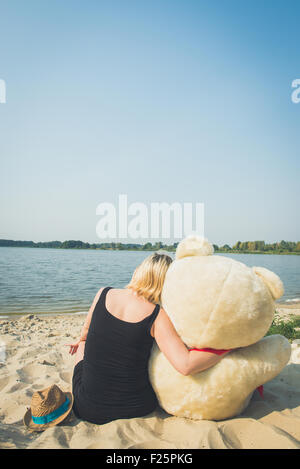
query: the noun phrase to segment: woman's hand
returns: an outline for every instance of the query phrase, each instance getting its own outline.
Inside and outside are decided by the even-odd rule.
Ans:
[[[84,341],[81,339],[79,339],[76,343],[72,344],[65,344],[65,345],[70,347],[69,353],[72,355],[74,355],[77,351],[79,345],[81,341]]]

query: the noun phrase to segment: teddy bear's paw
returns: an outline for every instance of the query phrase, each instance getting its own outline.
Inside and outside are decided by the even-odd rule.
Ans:
[[[289,361],[291,354],[291,346],[288,340],[284,337],[280,335],[271,335],[264,338],[252,345],[247,347],[234,350],[228,356],[228,362],[223,363],[219,362],[220,372],[223,365],[225,370],[231,367],[231,376],[235,383],[231,391],[231,397],[235,404],[231,406],[229,401],[227,409],[221,418],[227,418],[238,415],[245,410],[249,402],[254,391],[261,386],[275,378],[279,374]],[[232,407],[231,412],[227,411]]]

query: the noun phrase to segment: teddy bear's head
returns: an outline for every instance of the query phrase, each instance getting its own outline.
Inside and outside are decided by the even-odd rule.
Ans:
[[[176,252],[176,257],[167,272],[162,293],[162,305],[169,316],[182,340],[190,347],[202,348],[207,347],[217,349],[228,349],[247,346],[260,340],[267,332],[272,322],[275,310],[274,300],[280,298],[283,293],[283,285],[279,277],[274,273],[262,267],[250,267],[229,257],[213,255],[214,251],[213,246],[204,238],[190,235],[179,243]]]

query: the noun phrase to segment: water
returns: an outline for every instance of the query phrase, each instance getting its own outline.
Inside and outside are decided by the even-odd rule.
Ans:
[[[111,286],[122,288],[128,283],[137,265],[151,253],[148,252],[132,251],[74,250],[0,247],[0,313],[1,317],[13,314],[70,312],[70,313],[87,312],[100,286]],[[300,256],[287,255],[231,254],[219,254],[231,257],[250,266],[260,266],[268,268],[280,276],[285,286],[285,294],[281,300],[291,302],[296,299],[300,300]]]

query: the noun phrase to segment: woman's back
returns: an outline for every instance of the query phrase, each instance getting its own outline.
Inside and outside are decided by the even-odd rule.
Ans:
[[[144,298],[137,295],[130,289],[119,289],[111,288],[108,295],[106,294],[104,302],[105,308],[114,316],[121,320],[126,321],[131,323],[138,322],[142,320],[148,316],[153,313],[153,304],[148,301]]]
[[[127,292],[106,287],[103,290],[95,307],[91,321],[85,347],[84,360],[78,364],[81,368],[81,381],[74,391],[75,403],[74,410],[78,416],[91,422],[101,424],[115,419],[143,416],[153,411],[157,405],[157,399],[150,383],[148,373],[148,363],[153,343],[153,338],[150,333],[152,325],[160,309],[159,304],[154,307],[151,303],[129,297]],[[111,294],[106,298],[107,294],[111,289]]]

